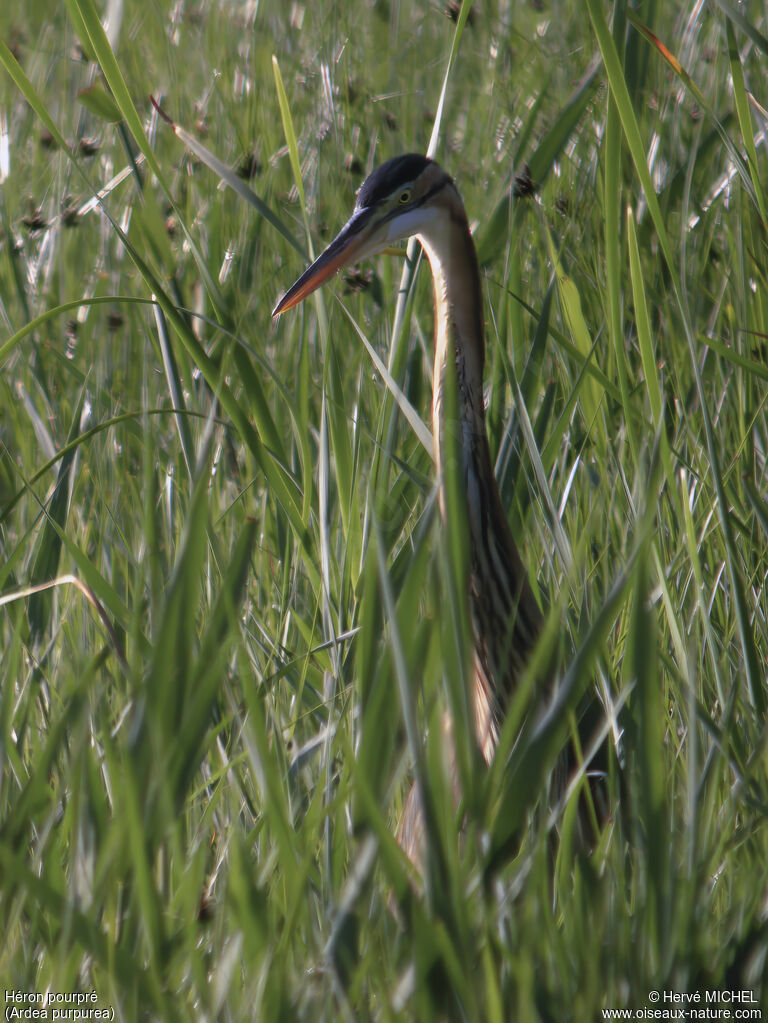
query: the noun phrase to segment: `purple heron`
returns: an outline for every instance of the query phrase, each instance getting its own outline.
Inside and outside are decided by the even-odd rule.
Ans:
[[[477,257],[462,199],[451,177],[434,160],[412,153],[386,161],[367,178],[358,192],[353,214],[333,241],[291,287],[273,310],[275,317],[298,304],[341,269],[373,255],[392,243],[415,235],[428,258],[433,276],[435,303],[435,345],[432,411],[435,460],[440,508],[445,516],[442,463],[444,428],[443,396],[446,368],[455,360],[462,465],[470,543],[469,594],[474,646],[474,702],[476,739],[487,762],[492,759],[506,702],[541,630],[542,617],[506,518],[493,470],[485,422],[483,379],[485,348],[481,284]],[[414,860],[420,860],[422,820],[416,788],[410,789],[399,831],[400,843]]]

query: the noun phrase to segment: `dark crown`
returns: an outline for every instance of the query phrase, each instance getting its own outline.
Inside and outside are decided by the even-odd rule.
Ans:
[[[360,208],[367,208],[373,206],[391,194],[400,186],[412,183],[434,161],[422,155],[411,153],[388,160],[373,171],[363,183],[358,193],[356,205]]]

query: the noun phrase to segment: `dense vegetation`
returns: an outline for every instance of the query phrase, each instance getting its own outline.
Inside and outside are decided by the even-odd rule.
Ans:
[[[747,990],[760,1003],[768,948],[766,709],[768,517],[766,154],[768,19],[763,3],[505,3],[441,6],[414,2],[110,4],[106,35],[92,0],[0,10],[0,947],[4,990],[93,994],[122,1019],[598,1019],[603,1009],[654,1007],[651,993]],[[476,230],[486,307],[488,425],[503,499],[548,620],[540,661],[559,648],[560,699],[538,733],[518,731],[541,707],[535,664],[520,688],[492,771],[476,762],[467,715],[457,714],[456,745],[466,752],[464,839],[445,778],[441,714],[462,706],[469,651],[460,541],[437,517],[431,455],[402,413],[380,356],[420,417],[429,423],[432,304],[428,267],[384,255],[274,323],[274,301],[346,219],[365,172],[397,152],[426,150],[434,130],[437,158],[455,177]],[[579,774],[564,800],[546,781],[589,695],[609,709],[608,817],[589,849],[575,835]],[[392,836],[415,763],[403,723],[404,705],[427,738],[421,767],[437,811],[422,878],[412,871]],[[259,196],[248,205],[156,116],[150,94]]]

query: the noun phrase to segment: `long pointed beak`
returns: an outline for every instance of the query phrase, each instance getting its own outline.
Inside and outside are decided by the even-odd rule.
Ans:
[[[280,300],[273,312],[273,318],[298,304],[343,267],[353,264],[372,252],[368,244],[370,237],[371,209],[363,209],[355,212],[336,237],[323,252],[299,278]]]

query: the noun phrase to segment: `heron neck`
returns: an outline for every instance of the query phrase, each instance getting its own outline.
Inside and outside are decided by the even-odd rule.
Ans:
[[[474,450],[480,437],[487,446],[483,394],[484,334],[480,278],[477,257],[463,205],[457,192],[453,191],[450,206],[419,238],[429,260],[433,276],[435,300],[435,348],[432,413],[434,441],[434,460],[439,471],[441,464],[441,437],[444,423],[442,409],[444,377],[449,358],[455,360],[458,388],[458,413],[462,431],[462,447],[465,452]]]
[[[443,394],[447,368],[455,361],[462,469],[470,547],[469,594],[475,644],[475,701],[477,738],[488,761],[495,746],[500,706],[504,705],[540,629],[541,618],[503,508],[493,469],[485,424],[483,389],[484,339],[480,278],[476,253],[460,197],[453,190],[448,213],[436,218],[419,238],[431,264],[435,294],[435,356],[433,382],[433,410],[434,456],[437,470],[440,508],[444,519],[447,510],[442,451],[446,422]]]

